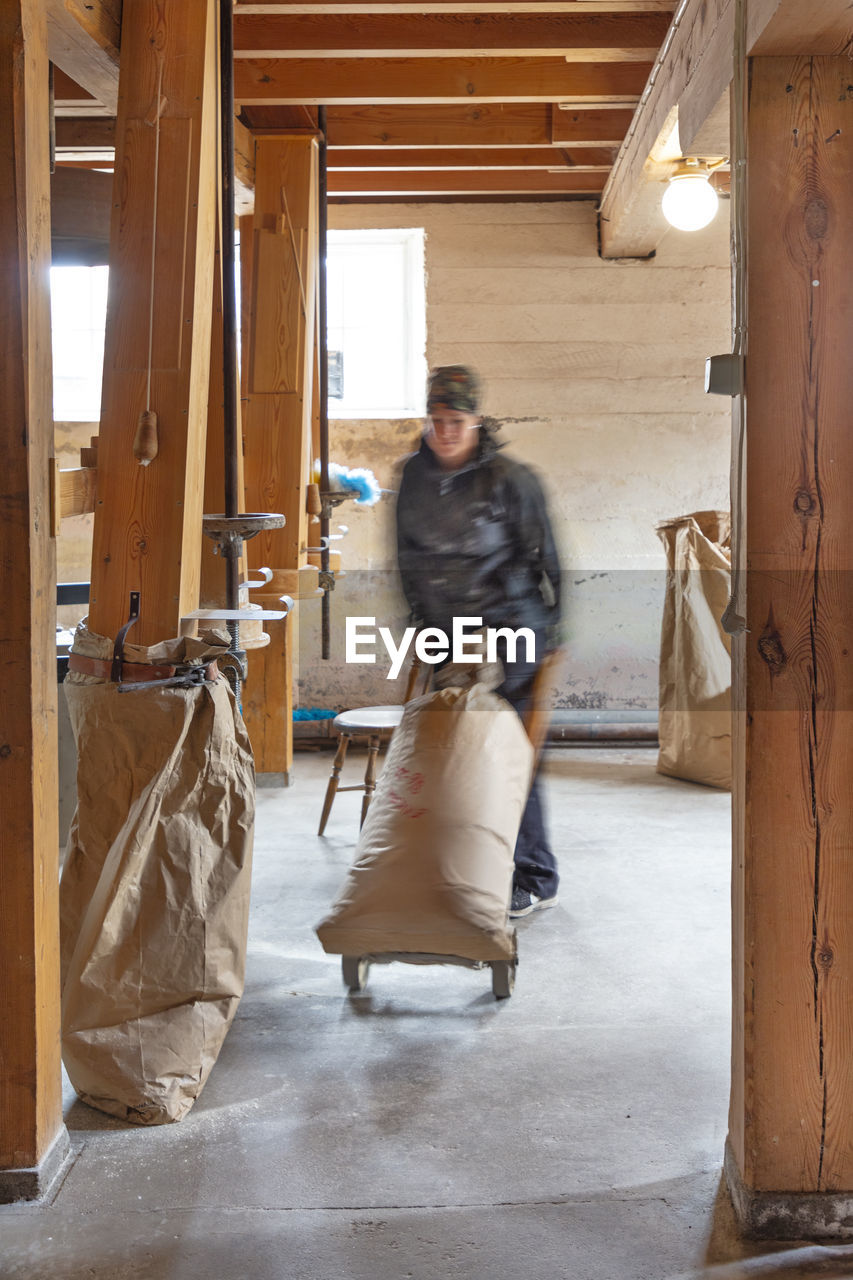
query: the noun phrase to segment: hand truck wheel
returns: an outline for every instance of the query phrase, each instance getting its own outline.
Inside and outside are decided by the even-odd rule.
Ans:
[[[515,978],[515,962],[491,962],[492,978],[492,988],[495,998],[499,1000],[509,998],[513,993]]]
[[[350,992],[362,992],[365,988],[370,968],[369,961],[357,956],[344,956],[342,958],[342,973],[344,984]]]

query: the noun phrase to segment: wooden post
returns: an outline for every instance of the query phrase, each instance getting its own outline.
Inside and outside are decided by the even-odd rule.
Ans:
[[[307,540],[306,490],[312,459],[312,390],[313,386],[318,205],[318,148],[314,136],[278,134],[256,137],[252,270],[247,342],[244,335],[246,501],[249,510],[284,512],[286,527],[257,537],[248,544],[250,566],[269,565],[275,574],[266,596],[252,595],[260,603],[273,609],[292,582],[292,572],[306,563],[305,548]],[[244,697],[244,713],[259,773],[288,775],[292,760],[292,677],[295,637],[290,623],[272,626],[270,647],[251,655]]]
[[[216,74],[213,0],[166,6],[156,0],[134,0],[123,16],[103,399],[99,454],[99,497],[95,515],[90,620],[93,631],[111,637],[126,619],[130,590],[141,590],[141,614],[132,634],[134,643],[151,644],[180,633],[180,617],[197,607],[201,556],[201,524],[210,349],[212,283],[216,205]],[[159,455],[147,466],[141,466],[132,453],[139,414],[147,408],[150,367],[150,406],[159,419]]]
[[[751,1233],[799,1238],[849,1233],[853,1170],[853,787],[853,434],[849,427],[853,398],[853,99],[847,58],[753,58],[748,121],[749,195],[747,410],[747,632],[735,645],[734,935],[733,1084],[726,1174],[739,1213]]]
[[[55,555],[49,497],[49,468],[53,434],[49,294],[50,241],[47,37],[43,5],[34,0],[9,0],[0,7],[0,309],[3,351],[0,363],[2,466],[0,473],[3,548],[0,569],[0,873],[0,1202],[44,1197],[68,1158],[69,1144],[61,1113],[58,911],[58,785],[55,659]]]

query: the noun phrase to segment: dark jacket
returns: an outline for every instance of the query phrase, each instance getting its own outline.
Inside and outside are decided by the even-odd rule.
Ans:
[[[397,503],[398,560],[404,592],[416,620],[450,632],[453,616],[481,617],[485,626],[531,627],[556,633],[560,614],[560,566],[541,485],[531,469],[499,452],[491,437],[481,430],[477,453],[461,470],[450,472],[443,470],[425,440],[404,465]]]

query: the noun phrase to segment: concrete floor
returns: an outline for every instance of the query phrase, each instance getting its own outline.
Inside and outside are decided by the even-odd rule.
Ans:
[[[331,901],[350,860],[357,833],[358,794],[339,795],[323,841],[315,833],[330,756],[298,754],[291,789],[260,790],[247,987],[237,1018],[202,1097],[182,1124],[152,1129],[127,1127],[67,1097],[66,1119],[76,1158],[52,1205],[0,1207],[0,1275],[7,1280],[445,1280],[730,1280],[853,1275],[853,1248],[781,1247],[778,1251],[739,1243],[720,1181],[729,1085],[729,796],[658,776],[650,750],[558,749],[547,757],[547,794],[563,878],[560,907],[520,922],[520,964],[514,998],[496,1004],[486,974],[456,968],[374,967],[366,995],[349,998],[341,986],[339,960],[324,955],[311,929]]]

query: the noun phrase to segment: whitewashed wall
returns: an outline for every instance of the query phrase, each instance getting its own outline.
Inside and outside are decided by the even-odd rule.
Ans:
[[[425,227],[426,235],[428,361],[430,365],[461,362],[475,364],[485,381],[485,412],[506,422],[502,434],[510,452],[540,469],[550,496],[554,525],[566,566],[570,659],[559,703],[565,707],[655,707],[663,559],[654,525],[664,519],[703,508],[728,507],[730,401],[703,394],[704,358],[730,348],[728,229],[725,205],[710,229],[690,235],[671,231],[652,261],[603,262],[598,258],[594,207],[588,203],[332,206],[331,227]],[[300,705],[340,707],[397,696],[384,677],[388,665],[347,667],[342,658],[345,614],[372,615],[397,627],[404,613],[393,583],[393,497],[375,508],[362,511],[348,503],[337,515],[351,530],[341,544],[346,572],[333,595],[333,660],[319,660],[319,604],[300,603]],[[373,468],[383,486],[393,489],[395,464],[418,441],[420,422],[335,421],[330,429],[333,461]]]
[[[93,528],[93,514],[63,519],[56,545],[57,557],[57,578],[58,582],[88,581],[90,577]],[[80,449],[89,446],[91,438],[98,435],[99,423],[66,422],[56,421],[54,425],[54,440],[55,454],[63,470],[80,467]],[[72,628],[87,611],[85,606],[62,606],[58,611],[57,620],[62,625]]]

